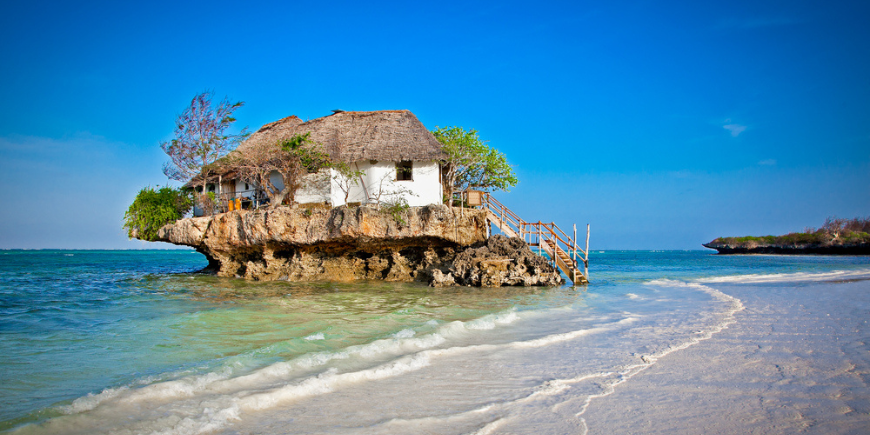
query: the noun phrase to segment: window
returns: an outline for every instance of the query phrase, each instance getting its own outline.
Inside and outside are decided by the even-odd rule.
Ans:
[[[396,181],[413,181],[413,165],[411,161],[401,161],[396,164]]]

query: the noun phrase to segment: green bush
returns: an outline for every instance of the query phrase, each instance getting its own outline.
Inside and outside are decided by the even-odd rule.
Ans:
[[[771,235],[760,237],[749,236],[741,237],[719,237],[712,242],[740,246],[745,246],[752,242],[769,245],[808,245],[851,244],[870,243],[870,233],[862,230],[870,228],[870,218],[840,219],[830,217],[826,220],[824,225],[818,229],[808,227],[802,232],[776,236]]]
[[[847,243],[866,243],[870,242],[870,234],[864,232],[860,232],[854,231],[856,232],[849,232],[843,236],[842,235],[842,240]]]
[[[387,201],[383,203],[383,210],[387,213],[391,215],[394,219],[402,225],[407,225],[407,223],[403,217],[404,212],[410,209],[408,202],[403,198],[400,197],[395,199]]]
[[[157,232],[163,226],[182,218],[192,208],[193,202],[191,192],[169,187],[163,187],[156,190],[150,186],[140,190],[134,201],[128,209],[123,218],[123,226],[127,231],[129,237],[149,241],[157,240]]]

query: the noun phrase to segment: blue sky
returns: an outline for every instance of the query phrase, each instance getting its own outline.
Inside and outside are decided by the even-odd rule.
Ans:
[[[495,3],[407,2],[367,4],[363,2],[151,2],[145,3],[4,1],[0,8],[0,179],[8,192],[0,212],[0,248],[165,248],[171,245],[129,241],[120,227],[122,215],[141,187],[168,183],[160,168],[166,158],[158,144],[171,137],[174,119],[197,93],[207,89],[247,104],[237,112],[239,126],[257,127],[292,114],[313,119],[336,110],[409,109],[428,127],[457,125],[475,129],[515,165],[521,184],[497,197],[527,220],[554,221],[562,226],[592,224],[592,249],[694,249],[719,235],[780,234],[822,224],[826,216],[853,217],[870,214],[870,2],[731,2],[499,2]]]

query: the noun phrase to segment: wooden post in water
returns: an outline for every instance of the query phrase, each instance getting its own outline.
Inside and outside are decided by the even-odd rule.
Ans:
[[[575,266],[576,268],[577,262],[577,253],[576,232],[576,224],[577,223],[573,224],[573,259],[572,257]]]
[[[587,225],[586,246],[584,264],[584,268],[585,272],[584,274],[588,282],[589,277],[588,272],[588,266],[589,246],[589,242],[590,226],[588,223]]]

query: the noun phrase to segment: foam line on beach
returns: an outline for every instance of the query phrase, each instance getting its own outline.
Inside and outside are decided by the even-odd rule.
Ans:
[[[480,408],[464,412],[450,417],[455,419],[485,412],[492,414],[487,422],[473,434],[488,434],[498,430],[504,426],[521,417],[510,413],[511,408],[533,402],[542,402],[555,413],[559,413],[559,408],[573,399],[570,395],[570,390],[579,384],[588,384],[593,381],[600,392],[586,395],[583,399],[577,411],[565,416],[570,420],[563,422],[572,428],[579,427],[582,434],[586,434],[588,429],[583,415],[593,400],[613,394],[619,386],[655,364],[662,358],[674,352],[683,350],[710,338],[725,329],[736,321],[735,314],[745,308],[740,300],[717,290],[698,283],[667,280],[658,280],[647,283],[651,285],[682,288],[701,291],[727,306],[721,313],[721,321],[698,332],[683,342],[654,353],[638,355],[640,362],[623,366],[614,370],[597,373],[585,373],[573,378],[548,380],[526,396],[510,401],[488,404]],[[511,345],[520,348],[549,344],[563,339],[567,340],[593,332],[616,328],[596,327],[589,330],[554,335]],[[614,323],[613,326],[630,324],[638,319],[633,315]]]
[[[558,412],[563,406],[568,406],[573,415],[565,415],[568,419],[563,422],[567,427],[579,422],[580,433],[587,434],[589,429],[583,416],[594,400],[611,395],[632,378],[658,363],[661,359],[673,353],[684,350],[709,339],[726,329],[737,321],[737,314],[745,308],[741,300],[704,284],[728,282],[733,283],[796,282],[806,281],[811,282],[827,281],[832,282],[859,279],[870,279],[870,270],[854,270],[823,273],[804,273],[752,275],[700,279],[688,282],[664,279],[647,282],[646,285],[663,287],[682,288],[704,292],[725,306],[716,313],[719,321],[696,332],[685,340],[658,351],[638,356],[639,362],[620,367],[612,371],[582,374],[574,378],[549,380],[524,397],[511,401],[487,404],[482,407],[448,417],[454,421],[463,418],[470,419],[477,414],[488,412],[487,421],[481,422],[474,434],[485,434],[497,432],[504,428],[510,428],[513,421],[524,417],[510,412],[515,406],[535,402],[547,403],[553,412]],[[589,386],[594,385],[601,390],[593,394],[572,397],[570,391],[579,384]],[[529,341],[517,346],[525,346],[535,342],[546,342],[550,337]],[[567,405],[573,400],[580,400],[577,405]],[[625,318],[624,322],[630,322],[633,318]]]
[[[289,384],[284,380],[281,385],[264,388],[268,380],[284,379],[288,368],[274,364],[251,374],[235,378],[215,380],[205,387],[209,380],[202,378],[195,384],[188,379],[152,385],[136,390],[119,389],[111,393],[106,393],[100,402],[107,402],[96,411],[109,414],[123,414],[125,409],[135,408],[146,412],[142,420],[135,423],[150,426],[156,424],[146,415],[159,409],[162,414],[168,413],[182,417],[173,421],[171,427],[149,428],[153,433],[182,434],[200,433],[221,429],[242,418],[243,414],[269,409],[299,400],[332,392],[352,385],[380,380],[416,371],[428,366],[433,359],[460,355],[473,352],[495,352],[506,349],[523,349],[547,346],[554,343],[568,341],[599,332],[618,329],[635,321],[636,317],[629,316],[606,324],[560,334],[554,334],[535,339],[497,344],[483,344],[419,350],[426,346],[433,347],[444,342],[443,338],[430,342],[408,343],[419,338],[390,339],[378,340],[383,344],[390,342],[401,342],[388,345],[386,350],[367,347],[375,344],[364,345],[354,351],[355,355],[382,356],[398,352],[413,351],[388,362],[374,367],[342,373],[334,368]],[[489,328],[504,323],[510,323],[522,316],[501,313],[486,319],[479,319],[470,329],[465,322],[451,322],[440,327],[438,335],[466,335],[480,328]],[[77,411],[96,408],[99,403],[80,407]],[[75,418],[76,414],[57,419]],[[87,413],[79,415],[87,419]]]
[[[288,361],[279,362],[240,376],[235,376],[233,367],[225,367],[208,373],[155,383],[137,388],[133,385],[111,388],[76,399],[69,405],[57,407],[63,414],[78,414],[92,410],[109,401],[119,404],[134,404],[146,401],[164,403],[174,400],[194,397],[198,394],[231,394],[238,391],[267,390],[277,384],[285,383],[296,375],[305,374],[338,360],[356,359],[361,360],[374,360],[386,357],[397,357],[440,346],[452,340],[464,339],[475,333],[509,325],[521,319],[533,318],[546,313],[529,311],[520,313],[513,309],[497,313],[489,314],[479,318],[466,321],[454,321],[441,325],[433,333],[417,337],[414,330],[402,330],[390,337],[336,351],[310,353]]]
[[[677,346],[671,346],[661,351],[640,356],[641,363],[626,366],[614,372],[591,376],[602,378],[611,378],[602,384],[605,390],[600,393],[587,396],[579,411],[575,415],[580,421],[582,429],[581,435],[585,435],[588,431],[586,421],[582,416],[594,399],[607,396],[614,393],[617,386],[626,382],[636,375],[651,367],[664,357],[674,352],[686,349],[710,338],[727,328],[736,321],[736,314],[744,309],[743,303],[738,299],[697,282],[685,282],[670,280],[654,280],[645,284],[650,285],[686,288],[699,290],[728,305],[721,322],[710,327]],[[551,381],[557,384],[572,384],[590,379],[590,375],[584,375],[575,379]]]
[[[271,390],[251,394],[244,392],[235,394],[231,404],[216,414],[227,418],[221,421],[213,415],[208,419],[192,417],[187,417],[185,426],[194,421],[207,422],[210,427],[217,425],[223,427],[232,420],[240,419],[242,413],[266,410],[301,399],[329,393],[339,389],[364,382],[375,381],[408,373],[428,367],[434,358],[459,355],[472,352],[492,352],[507,348],[525,348],[545,346],[556,342],[572,340],[582,336],[614,329],[633,322],[636,318],[626,318],[608,325],[560,334],[555,334],[539,339],[501,344],[487,344],[425,350],[416,353],[373,368],[353,372],[339,373],[333,369],[311,378],[306,379],[297,384],[282,386]],[[472,412],[484,412],[484,408]],[[191,433],[202,433],[198,431]]]
[[[430,352],[420,352],[374,368],[346,373],[327,372],[316,377],[307,379],[299,384],[278,388],[272,391],[254,394],[240,398],[237,402],[241,410],[254,411],[272,408],[283,403],[315,395],[325,394],[344,386],[364,382],[383,379],[418,370],[430,364]]]
[[[661,351],[638,356],[641,362],[624,366],[615,370],[598,373],[586,373],[570,379],[556,379],[545,382],[529,395],[511,402],[503,403],[500,407],[537,401],[547,401],[560,396],[564,397],[575,385],[597,380],[601,393],[586,395],[577,412],[573,414],[574,423],[581,429],[580,433],[585,435],[588,431],[585,419],[582,417],[594,399],[607,396],[614,393],[617,387],[655,364],[662,358],[674,352],[680,351],[711,338],[735,322],[737,313],[744,309],[742,302],[736,298],[699,283],[667,280],[657,280],[647,283],[651,285],[684,288],[701,291],[708,294],[715,299],[726,304],[721,321],[697,333],[681,344],[671,346]],[[490,428],[506,424],[513,417],[505,416],[481,428],[480,433],[488,433]],[[555,414],[566,401],[558,400],[550,408]],[[631,322],[633,318],[627,318],[623,321]]]
[[[484,420],[483,426],[471,433],[476,434],[487,434],[494,433],[509,419],[507,411],[515,404],[531,401],[542,395],[550,395],[555,391],[561,391],[567,388],[557,382],[548,383],[543,389],[538,389],[524,398],[510,401],[490,402],[471,410],[447,415],[422,417],[413,419],[405,419],[395,418],[364,429],[366,433],[401,433],[405,427],[431,427],[437,425],[447,425],[471,419]],[[628,314],[628,317],[600,326],[565,333],[553,334],[536,339],[498,344],[486,344],[421,351],[418,356],[425,357],[428,362],[440,357],[455,356],[473,352],[492,353],[508,349],[525,349],[542,347],[561,342],[565,342],[593,334],[616,330],[629,325],[637,321],[639,317]],[[583,379],[595,379],[599,374],[585,375]]]
[[[809,282],[832,281],[857,280],[870,279],[870,270],[864,269],[856,270],[844,270],[828,272],[802,272],[775,274],[758,274],[726,276],[696,279],[695,282],[704,283],[744,283],[748,284],[759,283],[792,282]]]

